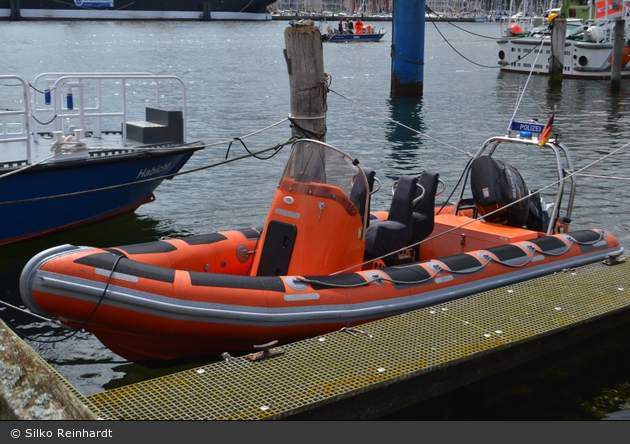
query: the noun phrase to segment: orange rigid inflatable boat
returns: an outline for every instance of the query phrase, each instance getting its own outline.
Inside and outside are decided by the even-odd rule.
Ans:
[[[31,311],[60,320],[65,326],[87,329],[114,352],[131,361],[166,360],[210,355],[233,351],[251,351],[255,345],[278,340],[281,344],[433,305],[620,255],[623,249],[613,235],[597,228],[568,232],[576,184],[568,150],[559,141],[548,142],[542,147],[554,156],[559,178],[553,205],[546,205],[538,192],[530,192],[516,169],[492,156],[500,146],[511,145],[539,150],[536,140],[509,136],[489,139],[465,169],[459,194],[452,204],[437,206],[434,197],[442,191],[439,175],[425,170],[420,176],[403,175],[396,183],[389,212],[370,212],[370,196],[381,187],[375,172],[361,168],[356,160],[328,144],[303,138],[295,143],[263,226],[110,248],[63,245],[42,252],[31,259],[22,272],[20,289],[23,301]],[[563,198],[567,214],[559,215]]]

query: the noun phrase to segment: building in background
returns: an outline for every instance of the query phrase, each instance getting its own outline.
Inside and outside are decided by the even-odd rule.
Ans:
[[[332,13],[336,14],[341,13],[354,13],[377,14],[391,13],[393,0],[280,0],[269,7],[273,10],[276,9],[279,11],[317,13],[321,13],[325,14]]]
[[[472,13],[504,12],[514,14],[519,11],[529,15],[540,14],[552,7],[558,7],[562,0],[426,0],[427,11],[432,11],[442,16],[451,16]],[[391,14],[394,0],[280,0],[270,6],[271,11],[300,12],[325,14],[334,13],[344,13],[348,14],[359,13],[372,15],[383,14]],[[585,5],[587,0],[583,0]]]

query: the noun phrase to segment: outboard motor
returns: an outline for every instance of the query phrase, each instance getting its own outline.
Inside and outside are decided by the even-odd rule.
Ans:
[[[473,160],[471,167],[471,187],[476,209],[482,217],[492,212],[493,214],[484,218],[485,221],[516,227],[523,227],[527,221],[530,209],[530,197],[524,199],[517,203],[513,203],[530,194],[520,173],[512,166],[500,160],[496,160],[489,156],[482,156]]]

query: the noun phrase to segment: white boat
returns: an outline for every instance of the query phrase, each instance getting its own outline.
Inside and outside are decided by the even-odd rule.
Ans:
[[[564,2],[560,12],[567,19],[563,78],[610,79],[611,75],[614,31],[616,20],[620,18],[624,19],[625,27],[624,46],[622,52],[622,77],[630,77],[630,46],[627,41],[630,31],[630,1],[603,0],[581,5],[579,0],[569,0]],[[507,72],[542,74],[547,75],[549,71],[549,63],[551,55],[551,31],[548,20],[530,29],[521,23],[511,22],[502,27],[502,37],[499,41],[499,62],[502,71]]]

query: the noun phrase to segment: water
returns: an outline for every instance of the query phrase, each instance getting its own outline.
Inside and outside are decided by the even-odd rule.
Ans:
[[[437,24],[440,32],[429,22],[426,28],[424,95],[421,99],[390,98],[391,23],[384,23],[389,32],[381,43],[324,44],[325,71],[333,78],[328,98],[327,141],[359,158],[362,164],[376,170],[386,189],[402,174],[416,174],[428,168],[439,172],[451,191],[468,159],[462,152],[475,152],[489,136],[504,134],[527,76],[499,73],[496,43],[490,38],[499,35],[498,24]],[[285,119],[290,110],[288,75],[283,55],[285,22],[256,23],[180,22],[76,22],[10,22],[0,25],[2,74],[16,74],[31,79],[41,72],[142,71],[182,77],[188,87],[188,139],[215,143],[248,134]],[[630,405],[628,326],[623,326],[555,354],[405,410],[387,419],[597,419],[616,411],[610,418],[623,417]],[[130,214],[88,228],[0,249],[0,298],[19,306],[18,277],[27,260],[42,249],[65,243],[106,246],[145,242],[164,236],[179,236],[261,225],[288,154],[287,148],[268,160],[249,159],[178,177],[159,186],[156,201]],[[588,165],[630,141],[629,80],[623,80],[620,94],[612,94],[607,81],[565,80],[561,88],[548,88],[545,76],[530,79],[517,116],[519,120],[537,117],[543,122],[557,105],[555,127],[572,151],[576,170]],[[85,395],[143,380],[185,368],[149,369],[126,361],[108,351],[90,333],[80,333],[65,341],[67,331],[10,309],[0,308],[2,319],[22,333],[49,343],[28,341],[56,370]],[[580,178],[572,229],[603,227],[615,233],[626,246],[630,242],[629,204],[625,197],[626,181],[584,177]],[[589,174],[624,177],[630,156],[627,148],[588,169]],[[289,125],[285,123],[244,141],[251,151],[270,147],[291,137]],[[546,185],[538,172],[548,162],[542,158],[522,158],[517,166],[532,188]],[[184,170],[210,165],[224,161],[227,145],[220,145],[195,154]],[[391,197],[386,190],[374,195],[372,209],[387,209]],[[390,118],[431,136],[431,140],[393,123]],[[230,158],[247,153],[241,145],[232,145]]]

